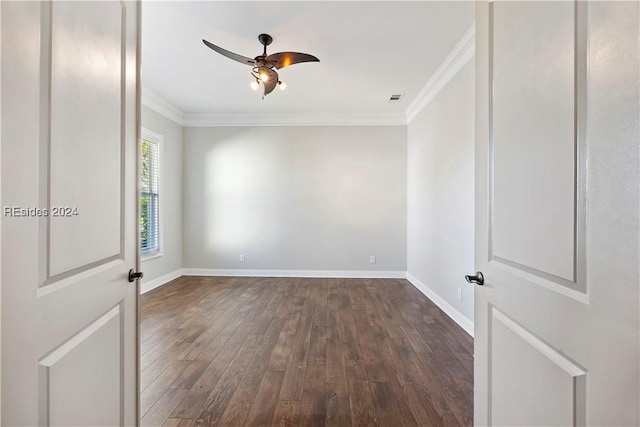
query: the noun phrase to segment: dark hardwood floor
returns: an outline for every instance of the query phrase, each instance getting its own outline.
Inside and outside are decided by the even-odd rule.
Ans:
[[[141,425],[188,426],[226,425],[231,426],[399,426],[473,425],[473,339],[406,280],[363,279],[245,278],[183,277],[142,296],[141,351]]]

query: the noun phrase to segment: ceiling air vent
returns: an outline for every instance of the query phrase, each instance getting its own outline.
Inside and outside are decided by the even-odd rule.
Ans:
[[[392,95],[391,95],[388,102],[400,102],[402,98],[403,95],[401,94],[394,94]]]

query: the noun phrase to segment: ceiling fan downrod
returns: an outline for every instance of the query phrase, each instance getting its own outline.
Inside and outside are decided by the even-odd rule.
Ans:
[[[273,39],[270,35],[266,34],[263,33],[258,36],[258,39],[263,46],[263,56],[267,56],[267,46],[271,44],[273,40]]]

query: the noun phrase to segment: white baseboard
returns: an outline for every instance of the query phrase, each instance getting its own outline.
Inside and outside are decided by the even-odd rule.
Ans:
[[[430,288],[410,273],[407,271],[407,280],[449,316],[453,320],[466,331],[469,335],[474,336],[474,323],[443,299]]]
[[[143,277],[140,289],[140,293],[143,294],[161,286],[169,282],[182,276],[183,274],[183,269],[179,269],[161,276],[147,282]]]
[[[254,277],[294,277],[317,278],[397,278],[402,279],[406,278],[406,271],[378,271],[374,270],[368,271],[343,271],[321,270],[272,270],[214,269],[184,268],[181,273],[186,276],[231,276]]]

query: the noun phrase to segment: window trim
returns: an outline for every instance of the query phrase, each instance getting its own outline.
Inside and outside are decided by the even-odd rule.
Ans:
[[[153,252],[143,253],[139,242],[138,247],[141,261],[145,261],[151,259],[163,256],[164,254],[164,225],[163,227],[164,209],[163,180],[163,136],[151,130],[141,126],[141,139],[139,142],[141,145],[143,140],[157,144],[158,150],[158,168],[157,166],[158,180],[158,250]],[[138,205],[141,201],[141,192],[139,188],[138,193]],[[141,208],[139,206],[139,212],[141,212]],[[138,223],[140,219],[138,216]]]

